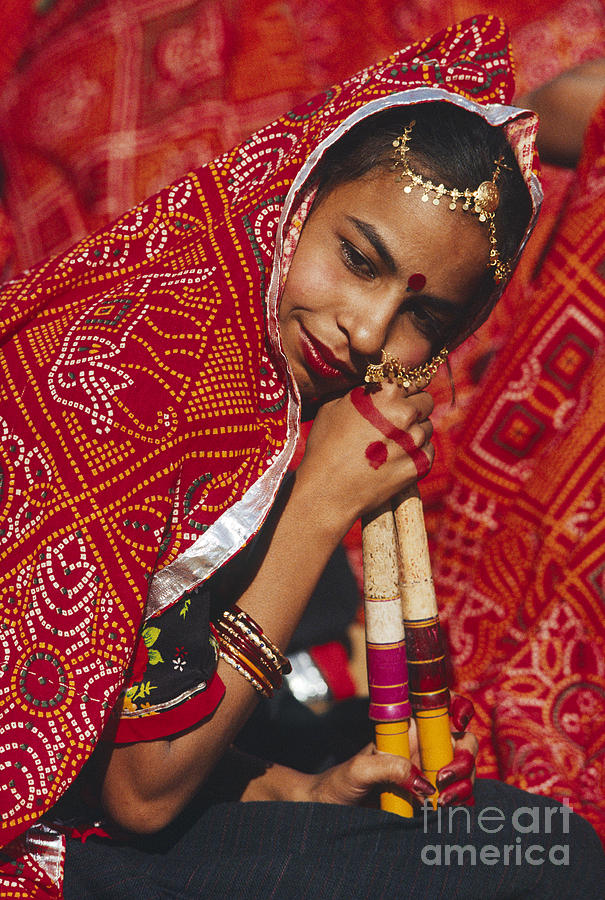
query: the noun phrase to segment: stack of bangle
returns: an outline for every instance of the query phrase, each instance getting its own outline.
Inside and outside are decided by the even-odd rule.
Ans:
[[[225,610],[219,619],[210,625],[211,631],[217,641],[219,656],[246,678],[257,691],[268,697],[272,697],[273,691],[281,687],[283,674],[288,674],[291,670],[290,662],[267,638],[258,624],[246,613],[236,605],[230,609]]]

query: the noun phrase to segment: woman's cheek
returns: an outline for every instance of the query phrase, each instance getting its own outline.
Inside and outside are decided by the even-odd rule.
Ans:
[[[431,357],[431,343],[427,338],[420,334],[410,321],[408,316],[403,314],[389,335],[385,347],[390,354],[396,357],[409,369],[421,365]]]
[[[334,297],[337,290],[337,282],[329,268],[323,266],[317,265],[308,271],[304,281],[304,284],[300,285],[300,290],[305,299],[305,306],[311,309],[325,308]]]

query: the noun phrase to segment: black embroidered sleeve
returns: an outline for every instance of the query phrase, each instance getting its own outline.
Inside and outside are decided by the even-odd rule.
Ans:
[[[125,742],[160,739],[185,730],[199,723],[216,709],[224,693],[224,687],[217,673],[217,654],[209,629],[210,596],[207,589],[200,588],[185,596],[158,616],[145,622],[140,635],[131,678],[124,692],[120,719],[115,738],[116,742]]]

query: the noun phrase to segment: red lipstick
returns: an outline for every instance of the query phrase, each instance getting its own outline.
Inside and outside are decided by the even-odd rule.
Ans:
[[[302,351],[307,366],[314,372],[325,379],[331,379],[351,377],[351,370],[336,358],[329,349],[316,338],[312,336],[300,325]]]

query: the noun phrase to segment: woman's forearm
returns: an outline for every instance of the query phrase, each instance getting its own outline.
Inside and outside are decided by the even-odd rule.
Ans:
[[[308,800],[313,783],[314,777],[286,766],[257,758],[239,750],[235,747],[229,747],[212,773],[202,791],[201,798],[215,802],[228,801],[291,801]]]
[[[307,442],[305,456],[295,475],[279,496],[258,540],[256,568],[247,575],[248,581],[228,596],[230,604],[236,602],[257,621],[272,642],[282,649],[286,648],[321,574],[340,540],[359,516],[379,505],[418,478],[418,468],[401,441],[387,440],[384,463],[377,467],[368,462],[367,447],[380,433],[355,407],[349,394],[324,404],[317,414]],[[209,720],[173,739],[118,746],[113,750],[104,782],[102,798],[108,812],[123,826],[136,830],[155,830],[172,820],[201,787],[255,707],[257,694],[247,681],[221,659],[218,670],[226,689],[222,702]],[[432,400],[424,391],[404,399],[396,384],[384,384],[371,398],[382,419],[387,418],[397,434],[403,429],[414,429],[427,457],[432,461],[431,428],[423,424],[432,410]]]
[[[605,92],[605,59],[599,58],[583,63],[572,69],[565,71],[552,80],[526,95],[518,98],[519,105],[528,107],[538,113],[541,121],[536,141],[543,161],[563,166],[573,167],[577,164],[581,155],[587,126]]]
[[[103,784],[102,801],[108,813],[120,826],[136,831],[154,831],[171,821],[192,798],[219,761],[255,707],[258,695],[246,680],[221,659],[218,672],[225,685],[225,696],[211,718],[185,733],[171,739],[116,746],[112,753]],[[350,524],[345,517],[322,509],[312,484],[305,479],[295,477],[269,525],[269,533],[259,567],[241,595],[233,598],[258,622],[271,640],[283,649],[287,646],[321,574],[331,555]],[[262,786],[259,782],[253,790],[270,790],[270,783],[283,774],[274,769]]]

